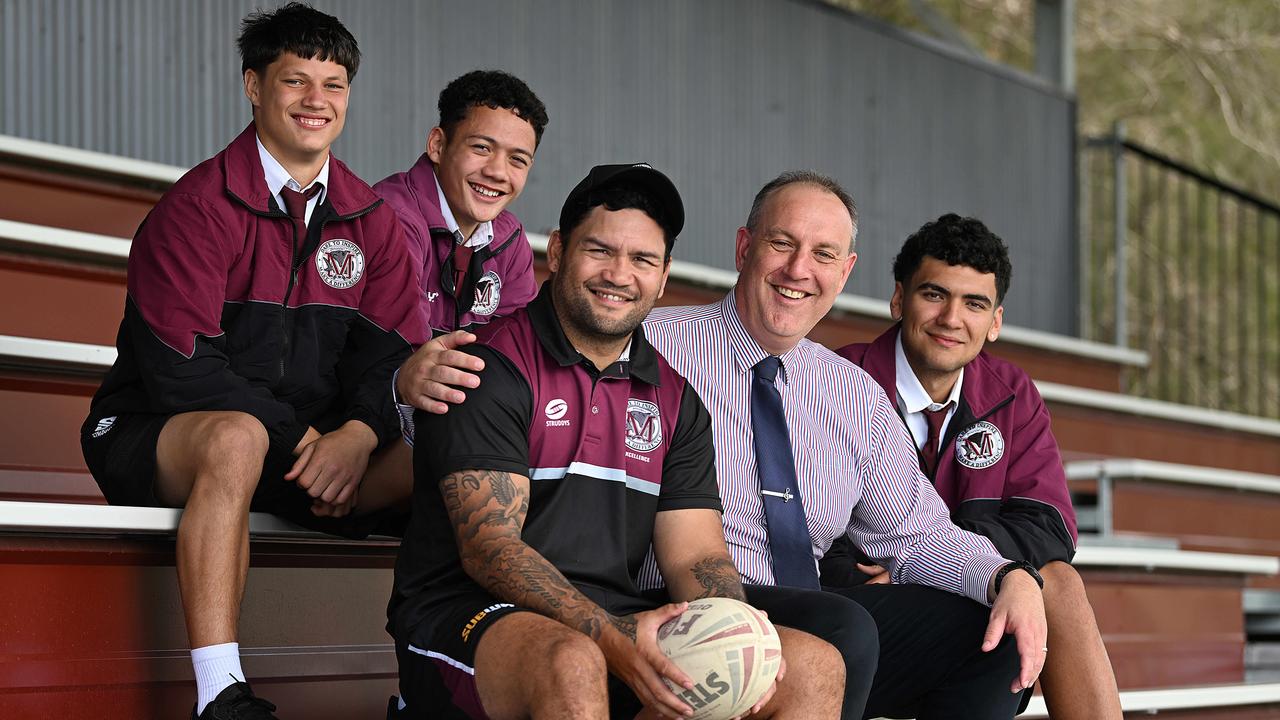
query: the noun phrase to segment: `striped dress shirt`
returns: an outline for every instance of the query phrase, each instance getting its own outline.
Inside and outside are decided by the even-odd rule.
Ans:
[[[781,357],[782,369],[776,381],[783,403],[816,564],[838,535],[846,533],[867,555],[881,562],[894,582],[928,585],[988,604],[987,589],[992,573],[1006,562],[987,538],[959,529],[951,522],[948,509],[919,469],[916,450],[884,390],[861,369],[822,346],[805,339]],[[767,354],[748,333],[738,317],[732,290],[724,300],[707,306],[654,309],[645,323],[646,338],[697,391],[711,413],[719,489],[723,499],[726,542],[744,583],[774,585],[764,506],[757,475],[750,412],[752,369]],[[643,589],[662,585],[651,562],[640,577]]]

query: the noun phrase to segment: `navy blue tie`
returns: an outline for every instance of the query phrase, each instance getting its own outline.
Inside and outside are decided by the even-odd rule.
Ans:
[[[754,367],[751,398],[751,415],[756,459],[768,530],[776,585],[783,586],[820,589],[810,534],[806,524],[803,505],[796,476],[791,445],[780,395],[774,383],[781,363],[777,356],[767,356]]]

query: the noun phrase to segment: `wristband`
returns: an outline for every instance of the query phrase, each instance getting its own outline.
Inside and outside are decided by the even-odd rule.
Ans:
[[[1002,583],[1006,575],[1015,570],[1023,570],[1029,574],[1036,582],[1042,590],[1044,586],[1044,580],[1033,565],[1025,561],[1014,561],[1006,564],[996,573],[994,580],[994,591],[997,596],[1000,591]]]

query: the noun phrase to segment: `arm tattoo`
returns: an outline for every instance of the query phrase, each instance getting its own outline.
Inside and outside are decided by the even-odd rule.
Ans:
[[[529,505],[529,481],[500,471],[467,470],[448,475],[440,481],[440,489],[454,529],[463,568],[471,578],[499,599],[531,609],[576,629],[594,639],[598,638],[606,623],[611,623],[626,634],[618,624],[626,619],[614,618],[582,594],[549,562],[520,538]],[[630,637],[634,638],[634,620],[632,620]]]
[[[637,624],[634,614],[627,614],[629,615],[617,616],[610,615],[609,620],[617,630],[627,637],[633,642],[636,640]]]
[[[745,601],[745,594],[742,587],[741,578],[732,561],[726,557],[708,557],[695,563],[690,570],[702,588],[698,598],[709,597],[725,597]]]

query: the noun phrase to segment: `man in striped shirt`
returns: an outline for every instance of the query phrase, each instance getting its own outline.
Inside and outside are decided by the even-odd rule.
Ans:
[[[701,395],[712,417],[726,538],[751,600],[779,622],[823,636],[822,615],[801,602],[764,603],[750,594],[751,585],[775,585],[775,551],[766,504],[800,501],[814,564],[838,537],[847,535],[887,568],[895,584],[862,586],[840,591],[870,612],[880,633],[880,658],[865,710],[867,716],[955,717],[960,707],[965,718],[1013,717],[1024,689],[1031,686],[1043,665],[1046,630],[1043,606],[1035,570],[1003,559],[988,540],[953,526],[946,507],[920,471],[913,446],[884,391],[861,370],[805,337],[832,306],[855,263],[856,211],[847,193],[834,181],[813,173],[786,173],[762,188],[736,241],[737,285],[724,300],[707,306],[656,309],[645,323],[646,336]],[[773,444],[765,454],[792,452],[795,482],[782,493],[762,489],[754,425],[753,370],[770,356],[781,360],[774,386],[781,397],[789,439]],[[849,668],[846,683],[856,682],[857,669]]]

